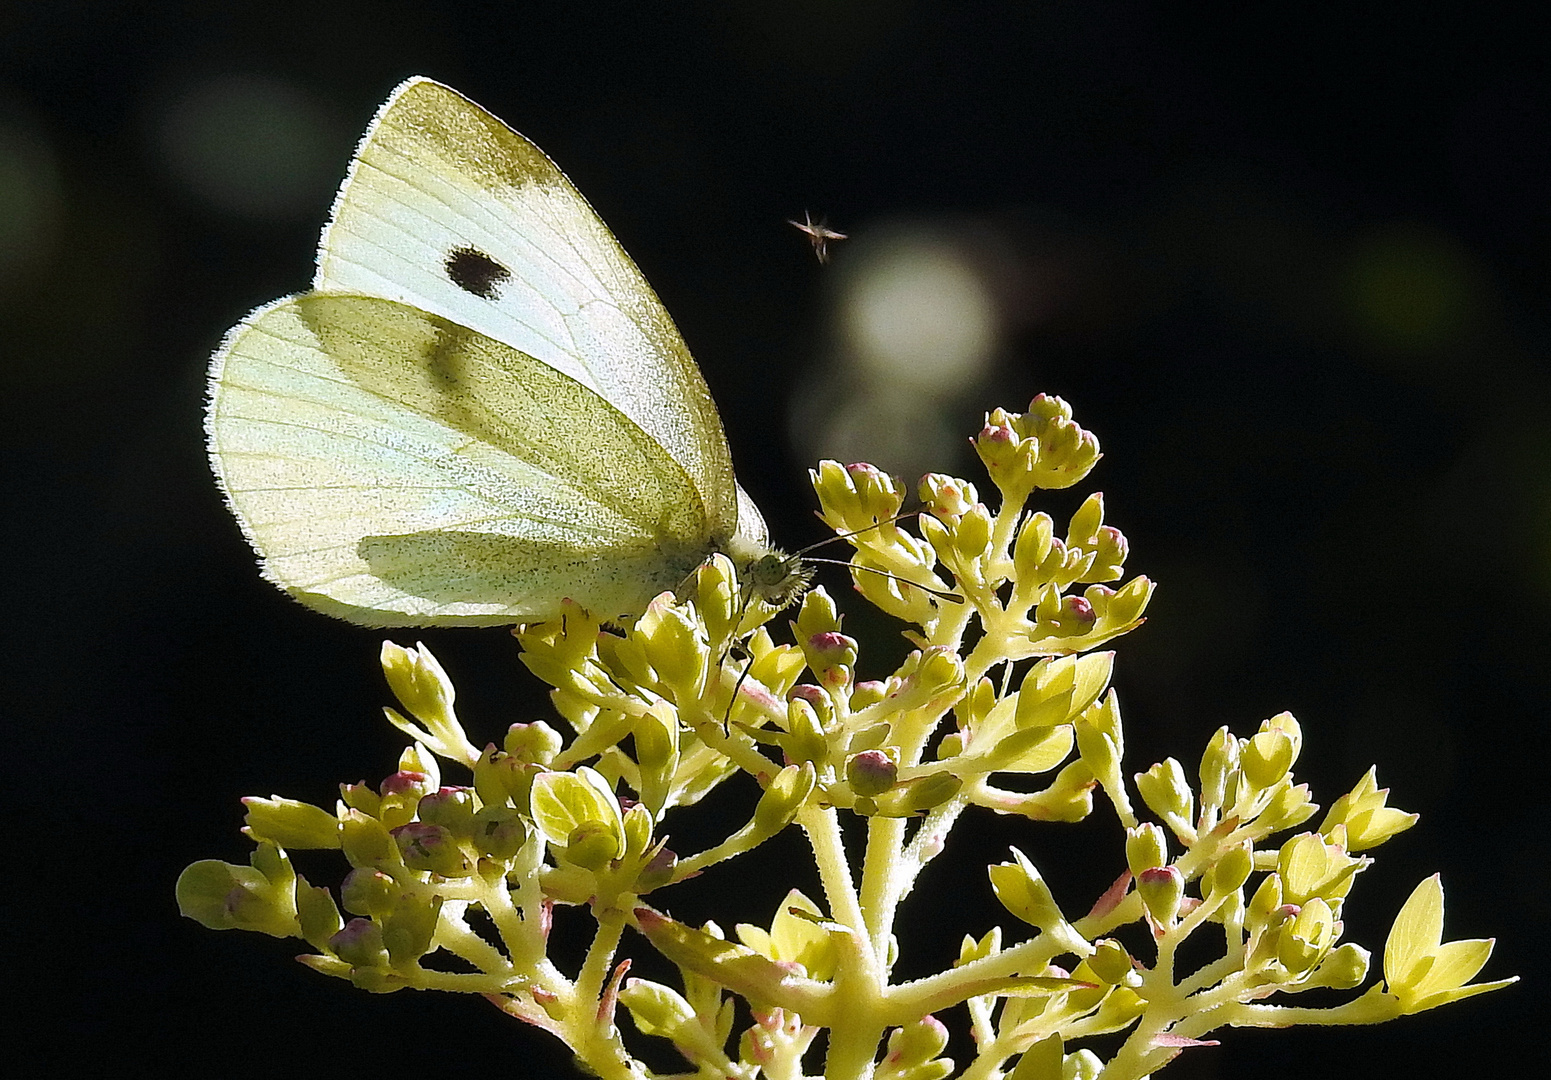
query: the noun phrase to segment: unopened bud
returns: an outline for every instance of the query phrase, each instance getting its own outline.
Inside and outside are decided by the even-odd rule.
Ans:
[[[434,873],[448,877],[466,876],[470,868],[459,845],[449,830],[442,826],[417,822],[411,822],[393,829],[391,833],[405,866],[412,870]]]
[[[855,793],[864,797],[882,794],[893,786],[898,776],[897,751],[891,752],[874,749],[852,755],[846,764],[846,778]]]

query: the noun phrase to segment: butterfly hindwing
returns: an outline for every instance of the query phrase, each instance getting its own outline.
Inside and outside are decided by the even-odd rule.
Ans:
[[[562,595],[603,612],[638,611],[655,592],[672,587],[705,555],[706,510],[688,474],[661,445],[602,397],[509,345],[417,308],[373,297],[312,293],[259,309],[229,334],[213,364],[209,425],[212,461],[237,515],[262,558],[266,575],[316,609],[374,625],[495,624],[552,616]]]

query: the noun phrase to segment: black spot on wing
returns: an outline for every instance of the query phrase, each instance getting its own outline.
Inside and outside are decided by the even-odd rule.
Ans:
[[[511,277],[511,271],[483,252],[468,246],[461,246],[449,252],[444,263],[445,271],[453,283],[465,291],[486,300],[495,299],[499,286]]]

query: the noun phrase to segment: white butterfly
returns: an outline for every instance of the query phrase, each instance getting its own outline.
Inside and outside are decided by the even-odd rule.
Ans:
[[[656,294],[584,198],[536,146],[453,89],[416,77],[396,88],[363,137],[321,239],[313,290],[257,309],[230,331],[212,359],[207,424],[212,467],[268,578],[311,608],[373,626],[506,624],[554,617],[567,597],[605,618],[641,612],[653,595],[676,586],[714,551],[726,552],[766,598],[782,604],[803,587],[795,562],[769,550],[765,521],[735,480],[722,427],[701,375]]]

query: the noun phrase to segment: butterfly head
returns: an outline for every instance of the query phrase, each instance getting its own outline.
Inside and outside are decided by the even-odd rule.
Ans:
[[[809,588],[814,570],[799,557],[771,549],[741,566],[741,577],[756,598],[778,610],[784,608],[802,596]]]

